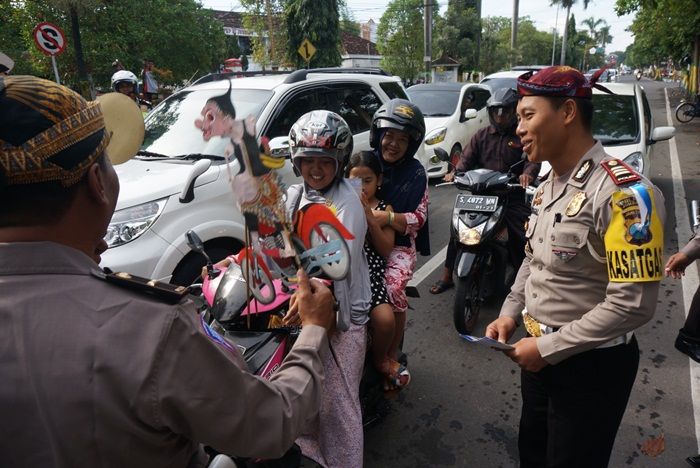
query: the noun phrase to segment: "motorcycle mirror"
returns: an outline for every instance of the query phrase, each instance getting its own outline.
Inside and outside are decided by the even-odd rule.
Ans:
[[[518,165],[523,164],[527,161],[528,157],[527,153],[523,152],[520,159],[515,163],[510,166],[508,170],[508,174],[511,175],[513,174],[513,169],[517,167]]]
[[[449,155],[444,149],[440,148],[435,148],[434,151],[435,155],[442,161],[448,162],[450,158]]]
[[[191,250],[206,256],[203,243],[200,237],[196,233],[196,232],[192,230],[188,230],[185,235],[187,244]]]
[[[192,230],[188,230],[185,235],[187,243],[191,250],[200,254],[203,255],[206,261],[206,267],[209,278],[215,277],[216,273],[212,262],[210,258],[205,251],[203,243],[200,237]]]

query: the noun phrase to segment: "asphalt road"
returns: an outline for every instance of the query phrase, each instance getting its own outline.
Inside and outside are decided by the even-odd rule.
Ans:
[[[469,345],[459,338],[452,325],[451,312],[454,290],[436,296],[429,293],[427,288],[440,277],[440,266],[418,285],[421,297],[412,301],[405,341],[413,380],[408,388],[391,401],[391,412],[380,423],[366,430],[365,459],[366,467],[514,467],[518,465],[517,436],[520,407],[519,368],[497,351]],[[673,349],[673,341],[684,320],[682,289],[679,281],[665,280],[662,285],[655,317],[637,333],[641,354],[638,376],[616,442],[610,467],[685,467],[684,457],[697,454],[698,445],[691,392],[690,360]],[[688,198],[700,198],[700,118],[688,124],[674,122],[683,183]],[[675,200],[668,142],[656,143],[650,177],[665,193],[667,214],[666,234],[667,256],[677,251]],[[456,188],[432,186],[431,191],[430,219],[432,252],[437,253],[446,245],[449,233],[447,228]],[[641,83],[646,89],[656,125],[667,125],[663,87],[678,86],[643,79]],[[654,459],[639,450],[644,440],[665,435],[665,451]],[[474,334],[483,334],[485,325],[497,316],[502,298],[485,304],[482,309],[479,326]],[[431,258],[421,257],[419,267]]]

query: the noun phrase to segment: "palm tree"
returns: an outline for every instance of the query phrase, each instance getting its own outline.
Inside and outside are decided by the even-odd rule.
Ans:
[[[576,0],[551,0],[550,5],[556,5],[558,4],[565,8],[566,8],[566,18],[564,27],[564,31],[562,39],[562,47],[560,60],[560,64],[564,66],[565,60],[566,47],[567,39],[567,34],[568,24],[570,13],[571,8],[576,2]],[[584,9],[586,9],[588,5],[590,0],[583,0]]]
[[[600,33],[598,27],[606,23],[604,19],[595,19],[594,17],[590,17],[582,21],[582,25],[583,24],[588,27],[590,37],[595,41],[597,41]]]

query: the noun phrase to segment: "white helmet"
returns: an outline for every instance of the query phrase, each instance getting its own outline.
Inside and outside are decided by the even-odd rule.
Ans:
[[[113,90],[116,91],[118,84],[126,82],[133,84],[135,91],[138,83],[138,80],[135,74],[127,70],[119,70],[112,75],[111,80],[111,85]]]

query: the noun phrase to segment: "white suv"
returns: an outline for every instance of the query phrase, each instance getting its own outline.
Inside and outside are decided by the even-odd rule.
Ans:
[[[208,98],[224,94],[231,85],[233,102],[238,118],[256,115],[258,136],[273,138],[287,135],[291,126],[301,115],[312,110],[323,109],[337,112],[346,120],[353,132],[355,152],[369,149],[369,130],[373,113],[387,101],[394,98],[407,98],[400,80],[374,70],[319,69],[295,71],[290,74],[232,78],[225,75],[210,75],[171,96],[154,109],[145,119],[146,131],[142,149],[134,159],[116,167],[121,186],[117,208],[111,221],[106,238],[110,248],[102,255],[102,265],[116,271],[126,271],[137,275],[180,284],[188,284],[195,279],[204,263],[200,255],[190,252],[183,235],[190,229],[195,230],[205,243],[207,251],[214,261],[240,250],[244,236],[244,222],[229,185],[228,169],[233,175],[239,171],[238,163],[233,159],[229,169],[223,156],[227,141],[217,137],[205,142],[194,124]],[[279,171],[287,185],[300,181],[289,163]]]

